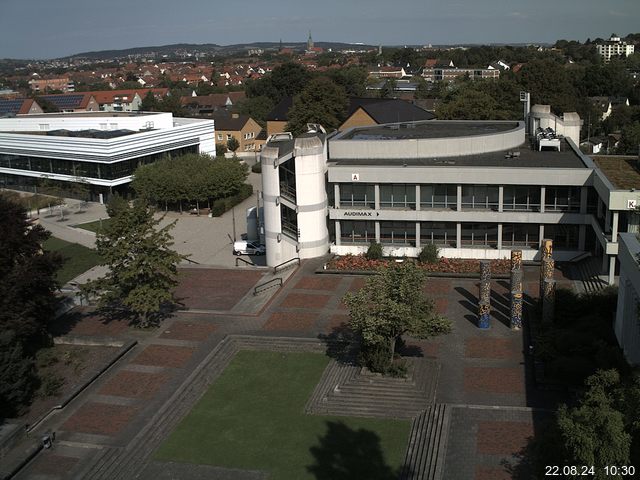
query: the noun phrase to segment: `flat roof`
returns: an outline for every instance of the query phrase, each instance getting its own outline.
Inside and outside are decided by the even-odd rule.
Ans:
[[[373,159],[364,158],[352,159],[342,159],[330,157],[329,163],[338,166],[349,166],[353,165],[378,167],[379,166],[422,166],[445,167],[486,167],[525,168],[572,168],[581,169],[587,167],[579,156],[563,138],[561,142],[561,151],[553,150],[538,151],[533,149],[528,138],[526,142],[519,147],[511,150],[472,155],[448,157],[442,156],[437,158]],[[519,156],[509,156],[513,152],[519,152]]]
[[[613,185],[617,189],[625,190],[636,189],[640,190],[640,168],[638,156],[603,156],[595,155],[591,157],[599,168]]]
[[[94,129],[82,130],[77,130],[55,129],[57,130],[41,131],[0,131],[0,133],[16,134],[21,135],[37,135],[44,136],[67,137],[93,138],[102,139],[109,139],[150,131],[151,129],[147,130],[137,131],[123,129],[115,130],[98,130]]]
[[[144,116],[159,115],[166,112],[114,112],[101,111],[97,112],[61,112],[37,114],[32,114],[18,115],[13,119],[32,118],[37,118],[76,117],[80,116],[85,117],[135,117]]]
[[[506,132],[519,128],[519,122],[515,121],[448,121],[428,120],[430,121],[400,123],[362,127],[357,127],[334,138],[334,140],[397,140],[420,139],[450,138],[487,135]]]

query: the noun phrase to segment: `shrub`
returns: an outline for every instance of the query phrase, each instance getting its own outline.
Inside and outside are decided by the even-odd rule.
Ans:
[[[43,397],[58,396],[60,392],[60,390],[64,384],[64,379],[57,375],[51,374],[46,375],[42,380],[40,391]]]
[[[431,243],[424,246],[421,250],[418,257],[419,262],[423,264],[436,264],[439,260],[439,251],[438,247],[434,244]]]
[[[261,173],[262,169],[261,166],[261,162],[256,162],[258,163],[253,164],[251,168],[251,171],[254,173]]]
[[[238,192],[234,195],[216,200],[212,203],[211,210],[212,216],[216,217],[221,215],[232,208],[251,196],[253,193],[253,186],[249,184],[242,184]]]
[[[59,362],[59,360],[55,353],[52,349],[44,348],[46,349],[39,350],[36,354],[36,366],[39,368],[44,368],[55,364]]]
[[[372,242],[369,247],[365,255],[368,260],[381,260],[383,257],[383,248],[381,244],[376,242]]]
[[[366,366],[370,371],[385,374],[389,366],[389,362],[390,350],[388,346],[383,344],[363,344],[359,354],[359,365]]]

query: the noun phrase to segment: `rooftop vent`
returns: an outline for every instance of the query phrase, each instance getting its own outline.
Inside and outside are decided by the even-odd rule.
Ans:
[[[293,139],[293,134],[290,132],[284,132],[280,133],[277,133],[272,135],[268,137],[267,142],[268,143],[272,141],[276,141],[291,140]]]

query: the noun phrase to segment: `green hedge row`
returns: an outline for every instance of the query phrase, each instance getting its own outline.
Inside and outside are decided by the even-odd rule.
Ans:
[[[232,196],[215,200],[212,205],[211,210],[212,216],[216,217],[220,216],[249,197],[253,194],[253,186],[249,184],[242,184],[238,193]]]

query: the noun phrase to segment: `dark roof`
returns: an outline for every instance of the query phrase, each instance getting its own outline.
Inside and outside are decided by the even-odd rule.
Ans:
[[[16,115],[20,113],[28,113],[23,111],[24,103],[29,101],[29,99],[0,99],[0,115],[4,115],[11,114]]]
[[[435,118],[434,114],[425,110],[402,99],[360,99],[354,98],[350,100],[350,111],[353,107],[353,113],[359,108],[362,108],[365,112],[379,124],[398,122],[405,122],[425,120],[431,120]],[[373,102],[368,100],[377,100]],[[360,100],[367,100],[363,102]]]
[[[53,130],[40,133],[49,136],[77,137],[86,138],[109,139],[133,134],[138,132],[124,129],[114,130],[107,130],[105,131],[92,129],[76,131],[71,131],[63,129]]]
[[[218,130],[231,131],[240,131],[246,124],[249,121],[250,117],[246,115],[230,114],[223,112],[216,112],[211,117],[215,122],[215,127],[216,131]]]
[[[38,97],[44,99],[55,105],[59,110],[74,109],[85,108],[89,100],[90,94],[82,93],[76,94],[62,94],[42,95]]]

